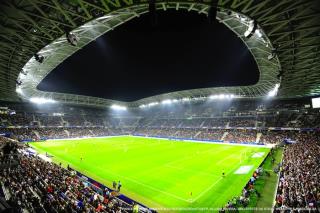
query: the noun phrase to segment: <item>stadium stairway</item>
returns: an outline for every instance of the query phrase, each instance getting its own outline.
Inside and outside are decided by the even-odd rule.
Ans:
[[[61,123],[63,124],[65,122],[62,115],[61,117],[60,115]]]
[[[205,123],[205,119],[204,121],[202,121],[201,125],[200,123],[200,128],[202,128]]]
[[[133,127],[137,128],[135,127],[139,126],[140,122],[142,119],[142,117],[138,117],[136,121],[133,123]]]
[[[42,126],[42,124],[39,117],[38,119],[37,117],[34,113],[33,115],[33,118],[32,123],[38,125],[38,126]]]
[[[70,134],[68,130],[64,130],[67,136],[68,136],[69,138]]]
[[[31,131],[38,137],[36,138],[41,138],[39,132],[35,130]]]
[[[110,129],[112,128],[108,127],[108,131],[112,134],[110,135],[115,135],[115,133]]]
[[[138,117],[136,121],[133,125],[132,132],[136,132],[137,128],[140,127],[144,120],[144,118],[140,117]]]
[[[1,171],[7,168],[14,167],[18,166],[19,164],[17,160],[10,160],[10,162],[0,162],[0,171]]]
[[[11,196],[8,190],[8,188],[7,190],[4,186],[4,183],[2,182],[0,182],[1,186],[1,189],[5,199],[8,200],[9,200]]]
[[[83,112],[81,115],[81,116],[84,121],[85,122],[89,122],[85,119],[87,118],[85,116]]]
[[[257,133],[256,139],[256,143],[259,143],[260,139],[261,139],[262,133]]]
[[[228,132],[224,132],[223,137],[222,135],[221,140],[225,140],[223,139],[230,133]],[[229,123],[228,122],[228,124],[229,124]]]
[[[192,137],[195,138],[202,133],[200,132],[202,131],[199,131]]]
[[[161,129],[157,131],[155,135],[159,135],[161,133]]]
[[[0,198],[0,212],[9,213],[10,211],[10,213],[12,212],[13,213],[17,211],[14,211],[10,205],[6,202],[5,198],[1,197]]]
[[[62,126],[65,122],[65,119],[64,121],[63,116],[60,116]]]

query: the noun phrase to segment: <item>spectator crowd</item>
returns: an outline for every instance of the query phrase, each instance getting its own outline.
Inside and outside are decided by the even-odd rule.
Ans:
[[[59,165],[45,161],[36,156],[16,152],[15,157],[18,161],[18,164],[2,170],[0,174],[0,181],[5,194],[8,199],[8,204],[14,208],[14,212],[28,212],[32,213],[47,212],[68,212],[72,213],[79,212],[110,212],[114,213],[129,212],[132,206],[124,202],[116,197],[118,194],[106,188],[101,190],[96,186],[89,183],[77,176],[75,172],[70,169],[68,170],[63,168]]]
[[[15,161],[14,166],[4,169],[0,173],[0,181],[9,197],[9,202],[12,206],[16,206],[21,212],[26,209],[30,212],[126,212],[131,206],[121,201],[109,189],[99,189],[85,182],[72,171],[55,164],[47,162],[36,156],[22,154],[21,150],[12,139],[19,141],[34,141],[46,139],[92,137],[131,134],[135,134],[153,137],[164,137],[199,140],[210,140],[243,143],[280,144],[287,138],[294,143],[285,146],[283,161],[279,168],[279,184],[276,196],[276,212],[282,212],[291,209],[302,210],[306,209],[319,210],[320,203],[320,138],[318,132],[313,133],[305,131],[290,130],[260,129],[256,127],[287,127],[302,128],[306,127],[315,128],[320,126],[320,119],[319,114],[311,110],[307,111],[281,111],[285,107],[291,109],[292,105],[273,105],[271,109],[280,111],[268,111],[261,115],[256,111],[252,111],[252,105],[245,105],[234,106],[216,113],[211,107],[197,107],[175,111],[158,110],[142,113],[137,116],[131,116],[127,117],[96,115],[94,111],[81,109],[78,114],[74,112],[70,114],[55,116],[44,113],[28,112],[19,112],[15,114],[0,114],[0,134],[11,138],[0,136],[0,147],[2,151],[0,157],[2,163]],[[223,209],[231,209],[239,205],[246,206],[254,189],[256,179],[263,174],[262,170],[256,170],[240,196],[230,200]],[[265,108],[260,106],[259,110]],[[246,129],[242,127],[251,127]]]
[[[292,209],[303,211],[313,209],[315,212],[320,206],[320,139],[319,135],[310,134],[308,135],[300,136],[297,143],[292,144],[285,147],[283,161],[281,166],[279,183],[276,198],[276,202],[277,212],[281,212],[281,210]]]

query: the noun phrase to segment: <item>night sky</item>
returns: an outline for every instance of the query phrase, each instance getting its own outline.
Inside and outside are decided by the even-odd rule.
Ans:
[[[64,61],[41,82],[37,89],[43,90],[93,96],[123,101],[132,101],[151,96],[181,90],[219,86],[230,86],[251,85],[257,83],[259,76],[258,69],[253,57],[243,42],[230,30],[225,25],[217,23],[209,24],[206,15],[201,15],[195,12],[185,12],[172,10],[164,12],[157,11],[157,23],[155,27],[151,25],[148,13],[128,22],[107,33],[91,43]]]

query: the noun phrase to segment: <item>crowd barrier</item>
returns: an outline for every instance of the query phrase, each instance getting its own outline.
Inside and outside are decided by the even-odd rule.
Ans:
[[[114,190],[110,188],[99,182],[98,182],[91,178],[87,176],[76,170],[73,171],[76,171],[77,176],[79,176],[83,181],[88,182],[92,189],[94,190],[101,195],[103,195],[103,189],[107,188],[110,192],[113,192]],[[134,204],[138,204],[141,211],[138,212],[155,212],[155,211],[140,203],[122,194],[118,194],[117,198],[126,203],[130,205]]]
[[[116,136],[125,136],[123,135],[117,135],[113,134],[111,135],[101,136],[85,137],[87,136],[74,138],[57,137],[41,137],[38,141],[54,140],[66,140],[79,139],[94,138],[102,138]],[[33,142],[33,140],[31,139],[25,139],[20,142]]]
[[[200,139],[184,138],[170,137],[158,135],[151,135],[137,134],[133,134],[133,136],[148,137],[154,138],[158,138],[172,140],[192,141],[197,142],[204,142],[219,143],[223,143],[227,142],[233,144],[245,144],[250,145],[254,144],[255,145],[259,145],[264,146],[264,144],[260,144],[255,142],[244,142],[230,141],[218,140]]]

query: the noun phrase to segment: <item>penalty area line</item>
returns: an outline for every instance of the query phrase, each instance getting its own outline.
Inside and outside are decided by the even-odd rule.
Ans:
[[[220,177],[219,179],[212,184],[205,190],[198,195],[198,196],[191,200],[192,203],[199,199],[201,197],[210,190],[219,182],[224,178]]]
[[[137,184],[139,184],[145,187],[158,192],[162,193],[166,195],[174,198],[177,199],[181,200],[185,202],[191,203],[191,201],[180,197],[165,191],[163,191],[159,189],[154,187],[147,184],[145,184],[141,182],[131,178],[126,177],[122,177],[128,180]]]
[[[205,190],[198,195],[198,196],[191,200],[191,203],[195,202],[197,200],[210,190],[219,182],[224,178],[222,177],[219,178],[219,179],[212,184]],[[233,167],[229,172],[228,170],[228,174],[232,174],[233,172],[234,171],[238,168],[236,167],[240,167],[238,166],[242,164],[240,163],[239,163]]]
[[[200,171],[191,169],[183,168],[175,166],[168,165],[164,165],[164,167],[172,168],[175,169],[184,171],[197,173],[200,174],[207,176],[215,177],[219,177],[218,175],[214,175],[207,172]]]
[[[178,196],[165,191],[163,191],[159,189],[149,185],[141,182],[135,179],[127,177],[117,174],[114,173],[109,171],[110,170],[106,171],[101,168],[96,166],[95,168],[98,168],[100,170],[115,176],[117,176],[123,179],[125,179],[137,184],[141,185],[154,191],[159,192],[168,196],[172,197],[176,199],[181,200],[188,203],[192,203],[192,201],[190,200],[185,199]]]

